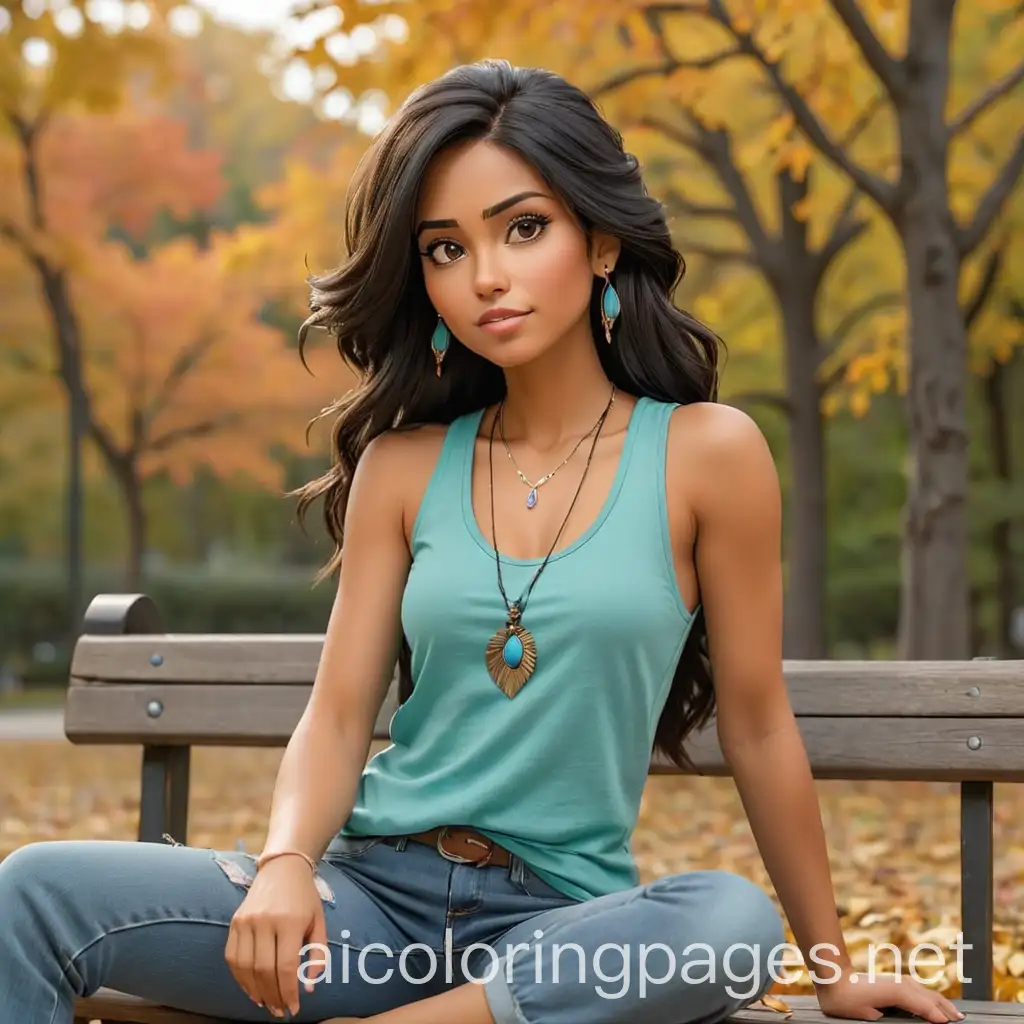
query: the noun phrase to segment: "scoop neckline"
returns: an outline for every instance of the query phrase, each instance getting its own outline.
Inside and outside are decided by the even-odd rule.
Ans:
[[[548,564],[570,555],[593,538],[609,515],[621,491],[639,427],[641,407],[650,401],[646,396],[639,396],[635,403],[627,426],[626,435],[614,477],[606,497],[594,520],[583,533],[568,545],[553,552],[548,560]],[[479,526],[472,503],[472,492],[475,446],[480,424],[486,409],[482,408],[470,416],[467,426],[468,439],[464,447],[461,479],[463,520],[471,536],[478,546],[492,558],[495,554],[494,547],[490,544]],[[505,565],[529,567],[538,566],[544,562],[544,557],[530,558],[518,558],[499,552],[500,562]]]

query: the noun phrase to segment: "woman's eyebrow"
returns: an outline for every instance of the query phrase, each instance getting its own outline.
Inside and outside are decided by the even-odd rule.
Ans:
[[[551,197],[543,193],[535,191],[524,191],[514,195],[483,211],[482,218],[486,220],[495,216],[514,205],[528,198],[537,197],[551,199]],[[416,228],[415,235],[417,236],[425,230],[445,228],[457,228],[461,225],[454,219],[440,219],[438,220],[423,220]]]

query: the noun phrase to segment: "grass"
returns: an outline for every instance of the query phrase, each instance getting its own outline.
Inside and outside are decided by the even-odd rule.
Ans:
[[[63,687],[52,686],[50,687],[30,687],[18,692],[0,692],[0,711],[20,709],[49,709],[64,708],[65,691]]]

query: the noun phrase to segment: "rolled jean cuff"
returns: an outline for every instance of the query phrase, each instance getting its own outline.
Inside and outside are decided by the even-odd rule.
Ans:
[[[530,1024],[520,1009],[504,973],[504,963],[502,969],[495,973],[494,977],[483,983],[485,997],[495,1024]]]

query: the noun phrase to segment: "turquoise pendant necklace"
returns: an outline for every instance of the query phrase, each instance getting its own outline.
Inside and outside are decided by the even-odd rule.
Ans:
[[[495,519],[493,467],[493,447],[495,428],[503,412],[504,398],[492,422],[489,443],[490,495],[492,538],[497,570],[498,585],[508,613],[505,625],[496,631],[487,644],[485,658],[489,673],[499,688],[511,699],[519,692],[534,672],[537,661],[536,643],[532,633],[522,625],[522,616],[533,588],[550,559],[580,494],[604,423],[614,402],[616,390],[614,385],[608,403],[591,432],[594,436],[581,479],[569,508],[547,554],[518,600],[510,603],[503,584],[496,532]]]

